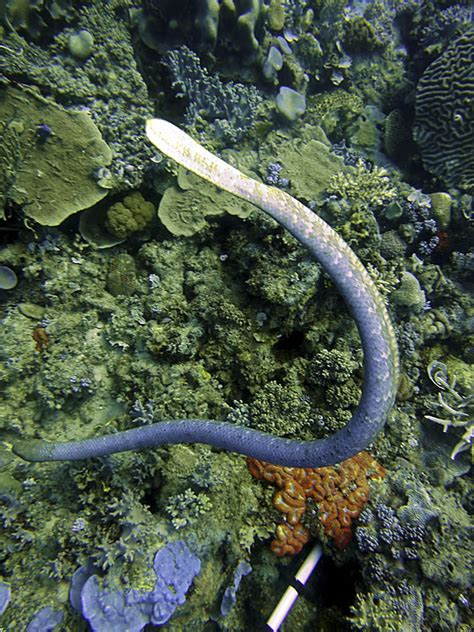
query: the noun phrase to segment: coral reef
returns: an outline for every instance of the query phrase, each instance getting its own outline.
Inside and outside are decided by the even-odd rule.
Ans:
[[[0,380],[0,628],[73,630],[148,627],[154,615],[168,630],[253,630],[269,617],[306,542],[320,539],[325,556],[284,625],[289,629],[462,632],[471,625],[472,524],[472,382],[474,355],[472,150],[467,139],[472,131],[471,89],[472,9],[466,0],[347,2],[343,0],[217,2],[106,0],[8,0],[0,3],[0,301],[2,310]],[[19,436],[50,440],[83,439],[178,418],[218,419],[296,439],[322,439],[345,425],[359,399],[364,367],[358,331],[325,271],[275,222],[169,164],[145,142],[144,121],[154,115],[176,122],[237,168],[306,202],[357,250],[392,315],[402,361],[396,407],[370,451],[387,470],[376,484],[368,482],[365,462],[311,473],[261,464],[252,467],[268,485],[259,485],[240,456],[197,444],[171,446],[74,463],[24,464],[9,449]],[[294,121],[284,120],[274,101],[283,86],[305,98],[306,111]],[[186,560],[185,570],[162,577],[172,594],[159,581],[161,554]],[[184,588],[185,571],[195,569],[201,568]]]

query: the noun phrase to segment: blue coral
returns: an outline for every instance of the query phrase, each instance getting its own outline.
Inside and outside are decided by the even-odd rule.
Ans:
[[[223,83],[217,75],[210,75],[208,71],[201,66],[199,57],[186,46],[182,46],[169,52],[164,58],[173,78],[173,85],[188,102],[186,113],[186,122],[189,126],[193,126],[198,122],[206,121],[211,122],[217,136],[230,143],[235,143],[243,137],[254,123],[257,109],[263,98],[255,87],[231,82]]]
[[[134,590],[127,592],[101,585],[98,575],[91,575],[83,585],[81,591],[81,600],[82,612],[94,632],[107,632],[112,629],[116,632],[140,632],[147,624],[162,625],[170,619],[178,605],[184,604],[187,592],[194,578],[200,571],[200,561],[189,549],[184,541],[176,541],[169,544],[156,553],[153,566],[157,578],[153,590],[145,593]]]

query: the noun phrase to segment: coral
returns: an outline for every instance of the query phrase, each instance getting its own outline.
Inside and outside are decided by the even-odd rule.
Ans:
[[[100,169],[97,175],[105,186],[119,190],[138,189],[143,182],[144,172],[143,167],[153,155],[151,147],[137,140],[143,137],[143,122],[153,114],[153,105],[143,78],[138,70],[128,21],[117,16],[124,8],[120,1],[75,4],[74,28],[65,28],[64,20],[60,18],[57,23],[63,30],[50,45],[42,36],[41,46],[14,33],[7,33],[3,39],[0,60],[0,75],[16,84],[35,86],[41,94],[46,94],[65,107],[87,110],[82,115],[97,125],[105,141],[112,150],[113,158],[110,168]],[[94,40],[94,50],[84,63],[76,60],[69,51],[69,36],[81,30],[89,31]],[[51,5],[64,6],[69,0],[52,0]],[[52,24],[48,19],[48,34],[53,33]],[[21,2],[24,6],[32,2]]]
[[[13,289],[17,285],[18,279],[16,273],[10,267],[6,266],[0,265],[0,290],[8,290]]]
[[[434,192],[429,194],[431,202],[432,213],[438,225],[441,230],[446,230],[450,224],[451,218],[451,210],[453,199],[447,192]]]
[[[391,181],[386,168],[374,166],[370,171],[363,161],[359,161],[356,167],[345,173],[339,173],[331,177],[327,189],[329,193],[335,195],[340,198],[349,200],[354,210],[363,210],[367,204],[375,209],[381,207],[395,199],[396,195],[396,190]]]
[[[314,414],[310,404],[302,389],[298,385],[289,383],[282,385],[272,380],[265,384],[254,396],[249,407],[250,420],[249,425],[260,430],[284,436],[301,436],[310,429],[314,421]]]
[[[225,617],[230,611],[236,600],[236,593],[244,576],[248,575],[252,571],[252,567],[246,561],[240,561],[234,573],[233,583],[225,589],[220,606],[220,614]]]
[[[438,245],[439,241],[438,233],[439,231],[438,223],[432,211],[432,204],[430,196],[417,189],[412,189],[404,192],[399,200],[402,211],[402,218],[409,221],[400,225],[398,230],[402,237],[410,246],[410,250],[416,252],[417,256],[423,259],[428,259]],[[395,215],[392,216],[394,220],[399,219]],[[390,219],[389,214],[385,214],[387,218]]]
[[[107,290],[114,296],[131,296],[137,292],[139,285],[137,274],[136,264],[133,257],[126,253],[120,253],[111,258],[109,269],[107,274],[106,283]]]
[[[385,469],[366,452],[362,452],[336,466],[310,469],[281,467],[250,458],[246,460],[250,472],[255,478],[269,482],[279,488],[273,499],[274,507],[285,514],[285,522],[277,527],[276,536],[270,548],[279,556],[298,553],[308,540],[309,532],[301,523],[307,507],[307,502],[310,498],[316,503],[319,510],[319,520],[326,536],[333,539],[337,548],[342,550],[347,547],[352,537],[351,524],[360,514],[369,497],[369,479],[381,479],[385,474]]]
[[[7,175],[2,193],[6,200],[19,205],[28,217],[43,225],[54,226],[59,224],[72,214],[91,206],[108,194],[107,189],[101,188],[91,177],[92,173],[110,163],[112,157],[111,150],[102,138],[98,129],[85,112],[67,110],[27,89],[7,88],[0,101],[0,117],[4,122],[0,129],[2,148],[0,152],[0,171]],[[48,125],[53,132],[46,141],[40,141],[37,132],[38,121]]]
[[[408,247],[395,230],[391,230],[381,234],[380,251],[381,255],[387,260],[404,258],[403,257]]]
[[[195,6],[184,0],[178,0],[174,2],[160,2],[156,0],[147,0],[143,3],[144,9],[137,17],[142,39],[150,48],[162,52],[183,41],[191,42],[198,50],[212,51],[221,41],[226,42],[227,48],[238,51],[242,56],[257,52],[259,45],[258,34],[266,13],[266,3],[262,0],[238,0],[234,2],[220,2],[206,1]]]
[[[32,1],[12,0],[7,0],[0,6],[0,21],[10,28],[25,32],[34,40],[46,37],[51,37],[55,30],[59,29],[62,23],[69,20],[72,16],[74,3],[70,0],[36,0]]]
[[[226,143],[233,144],[240,140],[251,128],[255,120],[258,107],[263,99],[255,87],[231,82],[223,83],[216,74],[211,75],[206,69],[202,67],[198,56],[184,45],[179,48],[171,51],[165,56],[164,60],[168,67],[173,78],[173,87],[187,100],[186,121],[188,126],[195,126],[199,130],[212,129],[215,135]]]
[[[106,227],[113,235],[121,239],[125,238],[136,232],[144,230],[151,222],[155,213],[155,208],[152,202],[147,201],[140,192],[135,192],[126,196],[120,201],[110,206],[107,212]]]
[[[2,615],[7,607],[10,600],[11,593],[10,586],[6,583],[0,580],[0,616]]]
[[[27,628],[27,632],[42,632],[46,631],[49,632],[55,630],[57,626],[61,624],[64,616],[62,612],[53,610],[49,605],[40,609],[29,623]]]
[[[320,386],[326,386],[330,383],[343,383],[350,379],[354,372],[359,366],[348,352],[343,351],[336,349],[330,350],[322,350],[314,356],[308,366],[307,379],[312,384]]]
[[[423,617],[424,611],[422,594],[419,588],[402,581],[383,590],[375,590],[367,595],[358,595],[355,605],[352,609],[352,615],[349,619],[355,630],[366,631],[371,630],[389,632],[414,632],[423,629]]]
[[[201,516],[212,509],[212,504],[206,493],[197,493],[189,488],[182,493],[175,496],[169,500],[166,506],[166,511],[171,517],[171,522],[177,530],[193,523]]]
[[[473,92],[472,77],[474,73],[474,30],[472,29],[453,41],[448,47],[424,72],[418,84],[416,94],[416,114],[414,130],[415,139],[420,147],[422,158],[425,168],[440,178],[448,185],[460,187],[469,192],[474,192],[474,155],[472,151],[472,139],[474,135],[474,110],[472,106]]]
[[[426,369],[430,380],[438,389],[438,400],[434,403],[434,407],[441,411],[441,416],[425,415],[425,418],[442,426],[445,433],[451,427],[455,428],[459,427],[463,429],[462,435],[457,443],[453,448],[451,454],[451,459],[455,459],[459,453],[469,449],[474,437],[474,391],[472,383],[467,395],[463,395],[456,387],[457,377],[449,377],[447,366],[439,361],[432,361]]]
[[[91,55],[94,47],[94,41],[93,37],[89,31],[83,29],[73,34],[69,38],[68,47],[71,55],[82,62]]]
[[[407,157],[409,148],[413,145],[410,126],[409,122],[401,109],[394,109],[385,117],[384,124],[384,150],[389,157],[395,160],[402,160]]]
[[[360,53],[372,52],[382,47],[382,43],[378,37],[374,26],[362,16],[356,16],[347,20],[344,26],[344,46],[349,52]]]
[[[277,524],[275,531],[275,537],[271,543],[271,549],[278,557],[282,557],[286,555],[294,555],[298,554],[310,539],[310,533],[308,529],[301,524],[291,525],[287,523]]]
[[[324,196],[328,182],[344,168],[342,160],[331,151],[330,145],[322,131],[317,128],[312,128],[316,137],[323,140],[310,139],[306,142],[298,141],[288,142],[287,138],[280,136],[276,147],[269,147],[272,157],[270,162],[279,162],[282,166],[282,176],[288,179],[292,190],[296,196],[306,201],[321,200]]]
[[[184,541],[176,541],[168,544],[157,552],[154,559],[153,568],[156,575],[156,582],[152,590],[148,592],[133,590],[125,592],[108,588],[101,588],[97,575],[91,575],[83,585],[81,592],[82,613],[89,622],[93,630],[100,632],[112,629],[122,632],[139,632],[146,624],[163,625],[171,618],[178,605],[184,604],[187,592],[195,576],[199,574],[201,565],[198,557],[191,552]]]
[[[306,100],[304,95],[288,87],[284,87],[280,87],[279,91],[276,97],[276,105],[277,109],[282,116],[289,121],[293,122],[305,113],[306,107]]]
[[[360,113],[363,107],[363,101],[355,94],[339,88],[332,91],[323,93],[308,97],[308,111],[307,118],[313,117],[324,130],[328,134],[337,134],[338,141],[342,136],[342,133],[347,127]]]
[[[167,229],[173,234],[179,236],[192,236],[207,226],[206,217],[217,216],[225,212],[244,218],[249,216],[253,209],[251,205],[234,197],[227,193],[219,190],[212,185],[202,180],[186,185],[186,189],[175,186],[169,187],[165,191],[158,208],[158,217]]]
[[[426,297],[424,292],[421,288],[418,280],[414,275],[409,272],[405,271],[402,275],[399,285],[390,295],[390,299],[397,307],[410,313],[419,313],[421,312],[426,301]]]

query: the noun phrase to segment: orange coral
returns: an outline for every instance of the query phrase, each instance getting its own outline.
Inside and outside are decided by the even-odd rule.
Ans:
[[[360,514],[369,497],[369,479],[381,479],[385,474],[385,469],[366,452],[362,452],[337,465],[319,468],[294,468],[277,466],[251,458],[247,459],[248,470],[256,479],[268,481],[279,488],[273,499],[274,506],[285,515],[285,522],[276,528],[276,536],[271,545],[272,550],[279,556],[298,553],[309,538],[309,531],[300,523],[306,510],[307,499],[311,498],[318,504],[320,521],[327,536],[333,538],[337,547],[342,550],[346,548],[352,537],[351,524]]]

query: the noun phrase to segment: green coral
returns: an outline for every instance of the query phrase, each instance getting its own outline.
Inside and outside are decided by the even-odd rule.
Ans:
[[[106,223],[107,229],[115,236],[119,238],[125,238],[136,232],[143,231],[151,222],[155,213],[155,208],[152,202],[147,201],[140,192],[135,192],[126,196],[120,201],[115,203],[108,209]]]
[[[450,194],[445,192],[434,192],[429,194],[431,201],[431,210],[433,215],[437,222],[440,229],[445,230],[448,228],[451,220],[451,211],[453,200]]]
[[[249,406],[250,425],[260,430],[281,436],[303,436],[315,422],[310,403],[304,396],[304,391],[294,383],[283,385],[271,380],[256,394]]]
[[[408,312],[415,313],[420,313],[426,301],[426,297],[424,292],[421,288],[418,280],[412,273],[405,271],[402,275],[399,286],[390,294],[390,300],[399,308]]]
[[[350,379],[354,372],[358,367],[358,363],[354,361],[353,357],[349,352],[336,349],[330,350],[322,350],[313,357],[311,362],[308,366],[307,380],[312,384],[319,386],[325,386],[329,383],[343,383]]]
[[[217,188],[203,180],[199,179],[193,184],[186,184],[186,189],[175,186],[167,188],[159,204],[158,215],[165,227],[173,234],[179,236],[192,236],[207,226],[206,217],[221,215],[225,212],[243,218],[248,217],[253,210],[253,206]],[[181,178],[177,183],[183,186]]]
[[[72,16],[73,12],[73,0],[5,0],[0,3],[0,22],[4,23],[7,27],[26,32],[29,36],[35,40],[49,36],[53,32],[52,25],[56,27],[55,23],[60,24]]]
[[[344,47],[350,52],[360,53],[363,52],[372,52],[382,47],[382,43],[378,37],[374,27],[367,19],[362,16],[356,16],[346,21],[344,31]]]
[[[136,265],[132,256],[126,253],[114,255],[111,259],[106,281],[107,290],[114,296],[131,296],[136,293],[139,287]]]
[[[166,506],[166,512],[170,515],[173,526],[178,529],[191,525],[202,516],[212,509],[212,504],[208,495],[202,492],[198,493],[189,488],[183,492],[173,497],[169,500]]]
[[[108,190],[100,187],[94,179],[93,174],[111,162],[112,154],[89,115],[81,111],[66,110],[50,100],[46,100],[30,89],[18,89],[10,87],[0,92],[0,137],[2,141],[0,151],[0,173],[3,177],[0,187],[0,201],[14,203],[22,208],[26,216],[43,225],[55,226],[61,223],[69,216],[93,205],[107,195]],[[43,141],[38,134],[39,125],[47,127],[51,133]]]
[[[336,89],[336,90],[310,96],[307,103],[307,117],[315,120],[324,130],[328,134],[336,134],[338,138],[342,136],[342,132],[360,113],[363,107],[363,100],[355,94],[342,89]]]
[[[277,135],[274,141],[274,147],[269,147],[271,154],[270,162],[278,162],[283,166],[282,176],[289,179],[291,188],[296,196],[306,201],[317,200],[321,201],[324,197],[328,181],[344,169],[344,163],[340,157],[331,152],[330,145],[323,131],[319,128],[312,128],[307,131],[309,139],[304,139],[289,142],[283,135]]]
[[[352,207],[356,210],[362,210],[368,205],[375,209],[379,208],[392,201],[396,198],[397,191],[391,182],[389,174],[385,168],[376,166],[372,170],[368,170],[361,160],[355,167],[344,173],[339,173],[331,177],[328,186],[328,192],[340,198],[346,199],[350,201]]]
[[[34,86],[38,93],[47,95],[67,108],[83,110],[82,115],[92,126],[92,118],[107,144],[113,148],[113,162],[110,169],[102,170],[104,184],[119,191],[137,189],[143,184],[144,166],[150,159],[153,153],[148,145],[137,141],[143,133],[143,121],[153,116],[153,105],[143,78],[138,70],[132,36],[127,20],[118,19],[118,12],[126,9],[121,0],[102,2],[70,3],[66,0],[51,0],[48,5],[60,8],[74,3],[74,30],[67,27],[62,17],[56,22],[64,30],[54,36],[54,41],[49,44],[47,39],[37,44],[6,28],[0,56],[0,73],[14,85],[25,85]],[[85,63],[80,63],[69,53],[69,37],[73,32],[87,30],[94,39],[94,50]],[[33,3],[20,0],[23,5],[44,5],[45,0],[37,0]],[[54,32],[51,21],[47,19],[49,35]],[[84,135],[79,132],[77,136],[78,144]],[[32,169],[39,167],[37,162]],[[93,118],[88,112],[93,112]]]

